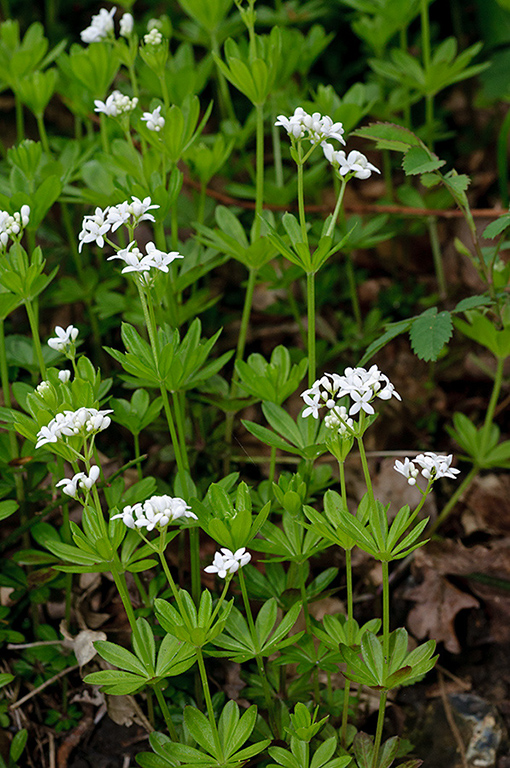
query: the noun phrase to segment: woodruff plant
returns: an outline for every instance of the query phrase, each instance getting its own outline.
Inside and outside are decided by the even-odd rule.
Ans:
[[[196,91],[171,104],[171,73],[191,67],[189,53],[170,53],[170,25],[164,19],[152,21],[139,42],[135,17],[124,12],[116,38],[115,9],[101,9],[80,37],[89,48],[76,47],[57,61],[76,128],[76,149],[63,149],[46,134],[42,117],[57,77],[49,74],[40,101],[19,93],[36,115],[42,145],[26,142],[9,152],[13,193],[10,209],[0,213],[1,272],[2,278],[0,356],[5,419],[27,441],[22,451],[50,470],[52,488],[63,511],[63,528],[24,520],[54,571],[66,574],[66,619],[72,620],[73,574],[110,572],[123,604],[131,632],[131,650],[116,642],[97,641],[94,648],[109,667],[85,673],[85,683],[100,686],[107,695],[135,695],[155,729],[149,736],[152,751],[137,755],[140,766],[234,768],[259,755],[287,768],[346,768],[353,760],[359,768],[386,768],[397,758],[398,738],[382,741],[387,692],[420,679],[435,665],[433,640],[408,651],[407,630],[391,626],[389,566],[422,545],[427,521],[418,516],[436,480],[457,477],[451,457],[428,452],[395,463],[395,470],[423,495],[415,510],[405,504],[389,523],[389,509],[375,498],[364,440],[382,402],[401,397],[376,365],[317,376],[315,280],[329,259],[349,246],[350,232],[338,238],[347,184],[380,172],[359,150],[346,151],[343,122],[300,106],[288,117],[280,114],[272,127],[286,130],[296,171],[298,217],[286,212],[279,220],[264,208],[266,108],[279,89],[278,74],[290,77],[278,26],[265,36],[255,33],[255,2],[235,2],[240,15],[230,16],[229,0],[187,0],[181,4],[193,21],[189,35],[212,51],[224,113],[232,119],[220,134],[197,145],[213,105],[201,115]],[[40,340],[38,299],[57,272],[46,275],[41,249],[35,246],[35,229],[57,198],[77,277],[65,284],[87,307],[96,341],[102,342],[98,317],[115,325],[115,314],[125,314],[119,333],[125,349],[105,348],[123,372],[115,380],[134,390],[129,399],[109,396],[113,383],[79,350],[84,340],[80,325],[57,326],[44,348]],[[280,255],[306,279],[307,330],[305,359],[278,345],[268,360],[256,352],[244,360],[255,286]],[[218,474],[214,443],[205,462],[196,439],[197,403],[219,405],[204,431],[209,440],[226,431],[226,467],[240,393],[260,402],[270,428],[244,421],[250,432],[271,448],[269,481],[251,489],[234,473]],[[233,257],[249,270],[231,382],[219,376],[234,351],[212,355],[221,330],[204,339],[198,315],[216,302],[197,285],[213,267]],[[216,228],[206,225],[205,185],[250,134],[250,119],[255,129],[254,215],[248,235],[241,214],[221,205],[215,209]],[[382,563],[382,613],[359,626],[354,614],[352,552],[355,546]],[[33,337],[30,364],[33,382],[16,382],[11,396],[3,320],[24,303]],[[332,546],[341,548],[345,562],[346,612],[316,620],[312,606],[339,577],[333,566],[310,579],[312,558]],[[319,233],[306,216],[305,188],[315,163],[331,170],[338,193],[334,209]],[[229,659],[242,665],[248,708],[214,693],[208,659]],[[182,159],[195,166],[201,184],[195,238],[181,242]],[[140,434],[152,426],[170,440],[175,473],[153,478],[140,448]],[[98,444],[106,451],[113,420],[133,436],[134,458],[111,478],[104,475]],[[367,490],[354,512],[348,505],[344,464],[356,444]],[[359,700],[363,686],[381,692],[375,738],[359,732]],[[407,131],[406,171],[432,173],[440,167],[428,149]],[[235,125],[229,82],[249,100],[255,111],[244,127]],[[500,369],[481,441],[483,458],[495,448],[492,421],[503,375]],[[23,507],[28,479],[15,476],[16,500],[0,503],[1,520]],[[333,481],[315,460],[328,452],[339,467],[339,492],[328,487]],[[295,419],[283,405],[299,389],[307,370],[309,387],[301,394],[305,406]],[[297,473],[276,475],[277,450],[301,460]],[[507,356],[505,335],[490,340],[498,360]],[[206,559],[198,544],[213,540],[215,554]],[[123,471],[136,464],[138,481],[130,485]],[[82,508],[80,524],[71,519],[69,504]],[[21,458],[13,430],[9,436],[13,458]],[[26,549],[19,562],[29,562],[42,552]],[[341,669],[346,682],[335,690],[332,677]],[[453,174],[445,181],[465,203]],[[227,37],[244,24],[248,39]],[[297,664],[301,680],[287,674],[290,664]],[[40,48],[40,35],[32,32],[27,41]],[[69,205],[90,205],[76,217]],[[39,54],[32,65],[47,65]],[[66,357],[72,370],[59,367]]]

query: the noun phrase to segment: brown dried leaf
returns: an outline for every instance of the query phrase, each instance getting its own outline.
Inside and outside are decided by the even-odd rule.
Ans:
[[[96,641],[108,639],[106,635],[103,631],[94,631],[89,629],[85,629],[81,631],[74,637],[68,632],[66,624],[63,620],[60,625],[60,630],[65,639],[63,645],[68,648],[72,649],[77,659],[80,668],[93,659],[97,652],[93,644]]]

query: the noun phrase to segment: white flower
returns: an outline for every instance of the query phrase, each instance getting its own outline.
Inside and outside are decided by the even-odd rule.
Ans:
[[[6,211],[0,211],[0,241],[1,245],[6,246],[9,238],[15,239],[29,223],[30,207],[27,205],[23,205],[19,211],[11,215]]]
[[[161,105],[155,109],[151,112],[144,112],[141,118],[141,120],[146,122],[148,130],[159,132],[165,124],[165,118],[160,114],[161,110]]]
[[[431,479],[435,480],[439,478],[446,477],[456,480],[456,475],[460,473],[460,470],[450,467],[454,456],[451,454],[447,456],[436,454],[432,452],[427,452],[417,456],[413,461],[421,467],[421,473],[427,480]]]
[[[96,465],[92,465],[89,472],[88,476],[83,473],[78,473],[83,476],[80,478],[79,485],[82,489],[90,491],[92,487],[97,481],[100,475],[100,468]]]
[[[147,45],[153,45],[155,46],[161,44],[163,40],[163,36],[159,30],[154,27],[148,33],[144,35],[144,43]]]
[[[160,530],[164,528],[170,523],[174,522],[181,518],[188,518],[197,519],[196,515],[191,510],[191,509],[181,497],[171,497],[167,495],[160,496],[153,496],[143,503],[138,503],[133,506],[125,507],[122,513],[115,515],[110,519],[122,519],[125,524],[131,528],[146,528],[148,532],[156,528]]]
[[[59,371],[58,376],[59,380],[64,384],[70,381],[71,373],[69,370],[61,370],[63,371]]]
[[[419,473],[419,469],[415,465],[409,458],[405,458],[403,462],[396,460],[395,462],[394,469],[401,474],[407,479],[409,485],[415,485]]]
[[[107,260],[120,259],[127,265],[122,270],[122,274],[133,272],[149,272],[154,265],[150,256],[144,255],[141,252],[135,245],[135,241],[131,241],[125,249],[121,249],[115,254],[107,258]]]
[[[90,26],[81,32],[81,38],[84,43],[91,43],[101,41],[114,31],[114,23],[113,19],[116,11],[116,7],[114,7],[109,11],[104,8],[100,9],[99,14],[93,15]]]
[[[98,99],[94,100],[95,107],[94,111],[100,113],[106,114],[107,116],[116,117],[122,114],[132,111],[136,106],[138,102],[138,98],[136,97],[130,98],[117,90],[115,90],[107,97],[106,102],[104,102]]]
[[[350,174],[359,179],[366,179],[370,177],[373,172],[380,173],[379,169],[369,162],[365,155],[355,150],[351,151],[348,155],[342,150],[335,151],[332,145],[325,142],[322,144],[324,155],[342,177]]]
[[[134,25],[134,21],[133,17],[131,13],[125,12],[120,20],[120,29],[119,31],[121,36],[128,37],[130,36],[133,30]]]
[[[185,258],[176,251],[166,253],[161,251],[156,248],[153,242],[148,242],[146,246],[146,258],[151,258],[152,264],[150,265],[164,272],[168,272],[168,265],[172,263],[176,259],[180,259]]]
[[[40,395],[44,395],[44,393],[50,390],[50,383],[47,381],[42,381],[36,388],[36,390]]]
[[[109,208],[108,211],[107,220],[111,227],[111,231],[114,232],[122,225],[126,224],[130,217],[129,204],[128,200]]]
[[[70,325],[65,329],[57,325],[54,330],[56,334],[56,338],[50,338],[47,343],[54,350],[61,352],[65,352],[72,345],[73,345],[77,338],[79,333],[78,329],[72,325]]]
[[[351,432],[354,428],[354,423],[353,419],[349,418],[346,407],[344,406],[334,406],[326,415],[324,421],[327,428],[334,430],[342,437],[351,437]]]
[[[214,554],[213,563],[204,569],[206,573],[217,573],[219,577],[224,579],[228,575],[232,575],[251,560],[251,555],[244,547],[232,552],[226,548],[222,548]]]
[[[108,414],[112,413],[112,410],[98,410],[94,408],[81,407],[76,411],[67,410],[62,413],[58,413],[50,422],[47,426],[43,426],[39,431],[37,435],[38,440],[36,444],[36,449],[47,443],[52,443],[56,442],[63,437],[69,437],[77,435],[84,437],[94,434],[107,428],[110,424],[111,420]]]
[[[67,495],[74,498],[77,496],[77,492],[78,484],[79,480],[84,476],[83,473],[77,473],[71,479],[65,478],[56,483],[57,488],[62,488],[62,492]]]
[[[328,116],[322,116],[317,112],[310,115],[302,108],[298,106],[292,116],[286,117],[283,115],[279,115],[275,125],[284,127],[289,135],[295,139],[301,139],[306,137],[312,144],[319,144],[323,145],[327,139],[334,139],[346,144],[343,136],[344,130],[341,122],[335,122]]]
[[[79,242],[79,251],[80,253],[85,243],[94,242],[102,248],[105,242],[104,235],[108,233],[110,229],[109,213],[110,209],[108,206],[104,211],[101,208],[97,207],[94,214],[85,216],[82,223],[82,229],[78,236]]]
[[[146,212],[150,210],[160,208],[160,206],[156,204],[152,204],[151,198],[147,197],[142,201],[138,198],[132,195],[132,202],[128,204],[129,213],[133,216],[135,225],[144,220],[155,222],[154,216]]]

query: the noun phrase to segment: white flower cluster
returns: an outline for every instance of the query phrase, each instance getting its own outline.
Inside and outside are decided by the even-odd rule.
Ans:
[[[147,45],[151,45],[156,46],[161,44],[163,40],[163,36],[161,32],[154,26],[148,33],[144,35],[144,43]]]
[[[65,330],[61,326],[56,326],[54,330],[56,337],[48,340],[47,344],[53,349],[60,352],[65,352],[73,345],[77,338],[79,333],[79,329],[70,324]]]
[[[91,466],[88,476],[82,472],[75,474],[71,479],[65,478],[56,483],[56,487],[61,487],[63,493],[74,498],[76,498],[78,494],[78,488],[86,491],[90,491],[92,487],[96,482],[100,474],[100,468],[96,465]]]
[[[114,232],[119,227],[128,223],[134,227],[144,220],[155,222],[154,216],[147,211],[159,208],[159,205],[153,204],[150,197],[145,197],[142,202],[139,198],[132,196],[131,202],[125,201],[115,206],[109,206],[103,210],[97,206],[94,214],[85,216],[82,223],[82,229],[78,236],[80,253],[85,243],[95,242],[100,248],[104,247],[104,237],[109,231]]]
[[[355,150],[351,151],[347,156],[344,150],[335,150],[333,145],[323,141],[322,146],[325,157],[332,165],[335,170],[342,176],[350,174],[359,179],[366,179],[370,177],[373,172],[380,173],[379,169],[369,162],[365,155]]]
[[[305,404],[307,406],[303,412],[303,418],[311,415],[317,419],[321,408],[325,406],[339,420],[343,418],[342,414],[338,406],[337,400],[345,396],[350,396],[352,403],[347,415],[352,416],[362,410],[370,415],[375,412],[371,402],[377,397],[384,400],[389,400],[392,396],[401,401],[401,398],[387,377],[374,364],[368,371],[363,367],[347,368],[342,376],[335,374],[325,374],[322,378],[317,380],[312,387],[301,394]]]
[[[122,274],[131,272],[146,273],[154,268],[164,272],[168,273],[170,264],[176,259],[184,258],[176,251],[166,253],[157,249],[152,241],[146,244],[146,255],[143,255],[133,240],[125,249],[121,249],[106,260],[121,259],[126,265],[122,270]]]
[[[344,406],[340,406],[336,405],[327,413],[324,420],[327,428],[335,431],[342,437],[349,437],[354,427],[354,421],[348,415],[347,408]]]
[[[138,105],[138,97],[129,98],[127,95],[122,94],[119,90],[114,90],[107,98],[105,102],[98,99],[94,100],[95,107],[94,111],[98,113],[103,113],[111,117],[117,117],[122,114],[132,111]]]
[[[451,454],[447,456],[436,454],[432,452],[426,452],[415,457],[412,461],[408,458],[405,458],[403,463],[397,459],[393,468],[407,479],[409,485],[415,485],[419,473],[428,480],[434,480],[445,477],[456,479],[456,475],[460,474],[460,470],[450,467],[454,456]]]
[[[293,115],[289,117],[282,115],[278,116],[274,126],[283,126],[288,134],[295,139],[307,138],[313,144],[322,144],[328,139],[336,139],[345,145],[343,137],[344,130],[341,122],[335,122],[328,116],[322,116],[317,112],[310,115],[301,107],[297,107]]]
[[[165,495],[154,496],[142,503],[137,503],[132,506],[126,506],[121,513],[114,515],[111,519],[122,519],[125,524],[130,528],[146,528],[148,532],[152,531],[155,527],[159,530],[166,527],[169,523],[174,522],[181,518],[188,518],[197,519],[196,515],[191,510],[191,509],[182,498]]]
[[[12,215],[5,211],[0,211],[0,244],[5,247],[9,239],[17,236],[29,223],[30,207],[27,205],[23,205],[18,213],[17,211]]]
[[[220,578],[225,579],[227,575],[233,575],[243,566],[250,562],[251,558],[251,554],[243,547],[233,552],[226,548],[222,548],[214,554],[213,563],[205,568],[205,572],[213,574],[217,574]]]
[[[161,105],[155,109],[151,112],[144,112],[142,116],[141,120],[147,122],[147,128],[152,131],[158,132],[164,127],[165,123],[164,117],[160,115],[161,109]]]
[[[92,18],[90,26],[83,30],[80,35],[83,42],[88,44],[101,41],[110,35],[114,30],[114,16],[116,12],[116,7],[112,7],[109,11],[105,8],[101,8],[98,14],[92,16]]]
[[[98,410],[94,408],[81,407],[76,411],[67,410],[62,413],[57,414],[55,418],[51,420],[47,426],[43,426],[39,431],[37,435],[38,440],[35,447],[38,448],[48,443],[54,443],[63,437],[70,437],[78,435],[87,436],[94,435],[110,426],[111,420],[108,414],[112,413],[112,410]]]

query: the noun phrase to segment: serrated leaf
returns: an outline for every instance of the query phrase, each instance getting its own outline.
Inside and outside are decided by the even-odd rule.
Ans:
[[[358,129],[352,133],[355,136],[375,140],[377,148],[407,152],[410,147],[424,147],[423,142],[411,131],[405,127],[390,123],[373,123],[368,126]]]
[[[438,169],[444,165],[446,161],[439,159],[436,155],[426,148],[419,146],[412,146],[406,153],[401,163],[406,175],[414,175],[431,172]]]
[[[428,361],[436,361],[441,351],[450,338],[453,330],[451,316],[450,312],[444,311],[437,313],[437,308],[432,308],[425,312],[413,321],[410,331],[410,337],[412,348],[416,355],[421,359]]]

